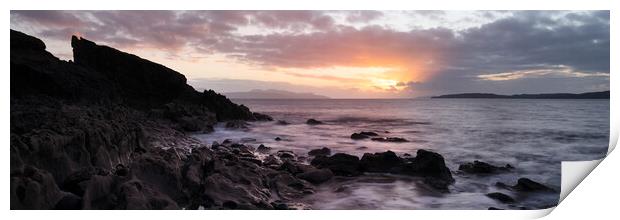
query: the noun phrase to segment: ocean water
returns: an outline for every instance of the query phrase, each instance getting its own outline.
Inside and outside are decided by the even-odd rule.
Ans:
[[[428,149],[442,154],[456,181],[450,188],[450,193],[441,193],[430,190],[417,178],[395,175],[372,174],[354,178],[335,178],[317,188],[317,192],[303,200],[314,209],[485,209],[492,207],[509,209],[528,208],[543,208],[556,205],[559,198],[561,176],[560,161],[592,160],[602,158],[607,153],[609,138],[609,100],[459,99],[348,100],[329,99],[325,100],[233,100],[249,107],[253,111],[269,114],[276,120],[286,120],[290,125],[279,125],[274,122],[253,122],[247,131],[225,129],[222,125],[217,126],[215,132],[208,134],[196,134],[197,138],[208,144],[230,139],[256,146],[264,144],[277,150],[292,150],[298,155],[306,155],[309,150],[328,146],[333,153],[342,152],[361,156],[365,153],[383,152],[389,150],[401,155],[408,153],[414,156],[417,149]],[[512,172],[493,175],[473,175],[458,172],[458,165],[479,160],[496,165],[511,164],[517,168]],[[555,188],[559,193],[517,193],[498,188],[493,185],[499,181],[513,186],[519,177],[526,177]],[[350,134],[361,131],[374,131],[385,136],[405,138],[411,142],[401,143],[382,143],[369,140],[351,140]],[[489,192],[500,192],[510,195],[520,202],[513,205],[502,204],[485,196]],[[312,126],[304,124],[310,117],[324,122],[324,124]],[[275,141],[274,137],[281,137],[283,141]]]

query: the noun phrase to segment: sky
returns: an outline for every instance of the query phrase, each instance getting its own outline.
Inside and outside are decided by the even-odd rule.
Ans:
[[[11,28],[42,39],[50,52],[62,59],[71,60],[70,36],[75,35],[160,63],[185,75],[189,84],[200,90],[211,89],[221,93],[249,91],[255,89],[273,89],[317,94],[335,98],[411,98],[454,93],[477,92],[504,94],[568,92],[575,93],[609,90],[610,69],[610,11],[10,11]]]

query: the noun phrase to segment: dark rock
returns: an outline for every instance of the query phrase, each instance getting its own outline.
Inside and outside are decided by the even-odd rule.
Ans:
[[[315,119],[310,118],[312,119],[308,119],[306,122],[306,124],[310,125],[314,125],[323,124],[323,122],[321,121],[319,121]]]
[[[372,138],[370,139],[374,141],[385,142],[397,142],[395,143],[402,142],[407,142],[409,141],[403,138],[395,137],[379,137],[377,138]]]
[[[280,167],[283,163],[278,157],[271,155],[270,155],[266,157],[263,162],[263,165],[273,167]]]
[[[505,194],[497,192],[493,192],[495,193],[490,193],[486,194],[486,196],[495,200],[499,201],[503,203],[514,203],[515,201],[513,198]]]
[[[299,178],[305,180],[311,183],[318,184],[322,183],[327,181],[333,177],[333,173],[328,169],[312,169],[312,170],[301,173],[296,176]]]
[[[356,176],[361,174],[359,165],[359,157],[342,153],[338,153],[329,157],[325,156],[319,156],[314,158],[310,163],[318,168],[327,168],[331,170],[335,175],[344,176]]]
[[[271,151],[271,147],[268,147],[262,144],[261,144],[257,147],[257,151],[261,153],[269,153],[267,152]]]
[[[320,149],[314,149],[308,152],[308,155],[311,156],[329,156],[331,154],[331,150],[329,148],[325,147],[324,147]]]
[[[491,174],[495,173],[506,172],[514,168],[512,166],[508,164],[504,167],[500,167],[476,160],[472,163],[469,163],[463,164],[459,166],[459,170],[460,170],[467,173],[478,174]]]
[[[488,210],[505,210],[503,209],[502,209],[494,207],[489,207]]]
[[[294,160],[296,156],[292,151],[281,150],[276,153],[276,155],[281,159],[287,159]]]
[[[77,210],[82,209],[82,198],[71,193],[67,193],[54,207],[55,210]]]
[[[36,167],[27,166],[22,171],[11,173],[10,185],[11,189],[10,199],[11,203],[11,209],[53,209],[55,206],[64,196],[55,183],[53,176],[49,172],[35,168]]]
[[[289,125],[290,123],[284,120],[278,120],[277,123],[279,125]]]
[[[367,135],[362,134],[358,133],[353,133],[350,137],[351,139],[356,140],[366,139],[370,137]]]
[[[246,130],[249,129],[248,126],[249,125],[247,122],[240,120],[232,120],[234,121],[230,121],[226,122],[225,127],[228,129],[242,129]]]
[[[279,137],[277,137],[273,140],[277,141],[281,141],[282,139]]]
[[[274,186],[279,197],[283,199],[288,201],[301,198],[306,195],[314,193],[314,189],[311,184],[304,180],[296,178],[291,174],[286,172],[284,172],[276,175],[271,181],[271,185]]]
[[[367,131],[363,131],[358,134],[369,136],[378,136],[378,134],[374,132]]]
[[[252,113],[255,119],[255,120],[260,121],[273,121],[273,118],[272,117],[268,115],[255,112],[253,113]]]
[[[360,147],[355,148],[358,150],[364,150],[368,149],[368,147],[362,146]]]
[[[446,167],[444,159],[440,154],[425,150],[421,149],[418,150],[415,158],[411,159],[411,163],[404,164],[402,172],[405,174],[417,176],[421,176],[427,178],[426,183],[432,183],[431,187],[442,190],[447,190],[447,186],[454,182],[450,169]]]
[[[399,157],[395,153],[391,151],[386,151],[388,152],[369,154],[371,153],[365,153],[362,157],[360,161],[360,167],[363,171],[370,172],[399,172],[403,163]]]
[[[518,179],[517,183],[513,188],[518,191],[529,192],[538,191],[551,192],[555,192],[555,190],[543,184],[539,183],[527,178],[521,178],[519,179]]]

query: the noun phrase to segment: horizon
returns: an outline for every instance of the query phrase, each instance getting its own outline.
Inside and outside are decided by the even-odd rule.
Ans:
[[[11,11],[11,28],[42,39],[51,53],[62,59],[72,59],[69,37],[76,35],[164,65],[185,75],[189,84],[198,89],[212,89],[219,93],[245,92],[255,90],[280,90],[298,93],[309,93],[337,99],[403,99],[460,93],[482,93],[507,94],[580,93],[609,90],[609,11]]]

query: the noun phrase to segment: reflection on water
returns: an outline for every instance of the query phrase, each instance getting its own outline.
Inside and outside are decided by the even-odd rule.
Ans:
[[[435,194],[423,189],[416,179],[401,176],[371,175],[351,180],[345,179],[335,179],[320,186],[318,192],[308,198],[314,208],[321,209],[485,209],[489,207],[516,208],[501,204],[484,196],[488,192],[503,192],[524,201],[521,205],[532,207],[545,207],[557,203],[558,194],[517,194],[494,187],[497,181],[514,184],[519,177],[527,177],[560,189],[560,160],[591,160],[601,158],[607,152],[609,128],[609,100],[514,100],[492,99],[421,99],[417,100],[234,100],[249,107],[254,111],[269,114],[277,120],[286,120],[290,125],[279,125],[275,122],[255,122],[250,125],[250,132],[227,130],[219,125],[214,133],[196,136],[206,143],[228,139],[247,142],[252,145],[264,144],[277,150],[284,149],[293,151],[304,156],[309,150],[321,147],[330,147],[334,153],[343,152],[360,156],[364,153],[391,150],[400,154],[409,153],[414,155],[417,149],[430,149],[443,155],[451,171],[458,171],[458,164],[479,160],[499,165],[509,163],[518,168],[513,172],[499,175],[485,176],[464,175],[455,172],[456,183],[450,188],[451,194]],[[366,140],[352,140],[349,135],[360,131],[374,131],[385,136],[402,137],[411,141],[406,143],[385,143]],[[310,117],[324,122],[324,124],[312,126],[304,124]],[[283,141],[275,141],[274,137],[280,137]]]

